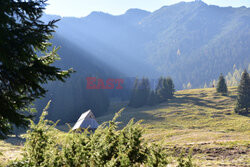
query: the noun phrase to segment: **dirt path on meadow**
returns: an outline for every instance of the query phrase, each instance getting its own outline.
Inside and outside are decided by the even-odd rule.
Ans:
[[[173,156],[178,157],[182,151],[185,155],[191,154],[189,153],[192,152],[192,156],[195,162],[199,164],[198,166],[220,166],[229,167],[233,166],[242,167],[250,167],[250,145],[242,146],[222,147],[224,146],[214,146],[212,147],[208,145],[212,143],[201,143],[193,145],[191,144],[183,146],[179,146],[177,145],[173,147],[167,147],[167,148],[171,153]]]

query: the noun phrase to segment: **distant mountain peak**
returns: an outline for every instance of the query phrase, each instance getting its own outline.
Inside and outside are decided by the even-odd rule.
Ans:
[[[98,11],[94,11],[90,13],[87,17],[91,17],[104,16],[111,15],[109,14],[104,12]]]
[[[175,8],[177,10],[182,9],[187,7],[190,8],[195,8],[206,7],[209,5],[207,4],[201,0],[195,0],[190,2],[185,2],[183,1],[172,5],[166,6],[164,6],[157,10],[155,11],[160,11],[164,10],[173,9]]]
[[[89,20],[101,19],[113,17],[112,16],[111,14],[99,11],[95,11],[91,12],[88,16],[82,18]]]
[[[207,4],[201,0],[195,0],[194,3],[204,6],[207,6]]]
[[[127,10],[125,14],[129,15],[140,14],[150,14],[150,12],[148,11],[135,8],[133,8],[128,10]]]

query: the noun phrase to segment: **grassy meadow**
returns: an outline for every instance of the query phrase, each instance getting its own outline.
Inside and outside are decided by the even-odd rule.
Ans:
[[[193,157],[193,161],[199,166],[250,166],[250,118],[247,116],[241,116],[234,113],[234,107],[236,100],[236,87],[231,87],[227,96],[219,95],[214,88],[184,90],[175,92],[175,98],[170,100],[155,107],[145,107],[136,109],[127,107],[126,108],[127,103],[118,103],[112,104],[109,111],[105,116],[99,117],[97,119],[99,123],[112,119],[115,112],[124,107],[126,107],[122,114],[118,121],[122,122],[122,126],[134,117],[136,121],[143,120],[142,125],[145,130],[143,137],[145,141],[150,143],[154,142],[162,145],[169,150],[170,160],[175,165],[175,157],[178,153],[183,152],[189,153],[192,149]],[[0,158],[2,165],[6,164],[8,160],[12,160],[21,156],[21,150],[23,142],[14,137],[12,137],[6,140],[0,140],[0,151],[3,155]],[[63,142],[64,131],[67,130],[66,126],[58,126],[57,134],[60,140],[57,142]]]
[[[136,120],[143,120],[142,124],[145,128],[145,133],[144,137],[146,142],[155,142],[165,146],[172,152],[180,150],[185,150],[187,153],[190,148],[193,148],[194,159],[199,165],[197,166],[250,166],[250,118],[246,116],[241,116],[234,113],[234,108],[236,101],[237,91],[237,87],[231,87],[227,96],[224,96],[217,93],[215,88],[182,90],[175,93],[175,98],[155,107],[147,107],[135,109],[131,108],[126,108],[118,120],[125,123],[132,118]],[[108,115],[98,118],[99,122],[110,120],[113,116],[112,112],[126,106],[126,104],[115,104]]]

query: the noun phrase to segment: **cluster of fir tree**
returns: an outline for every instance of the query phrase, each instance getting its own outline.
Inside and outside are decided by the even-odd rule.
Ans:
[[[242,74],[239,86],[238,87],[238,91],[237,100],[235,108],[235,112],[241,115],[247,115],[249,114],[250,102],[250,78],[248,73],[247,70],[244,70],[244,71]],[[227,85],[225,80],[222,74],[221,74],[218,81],[217,87],[217,91],[218,93],[227,94],[228,92]]]
[[[156,89],[154,90],[151,89],[149,79],[145,78],[140,79],[142,80],[136,79],[135,82],[134,87],[132,93],[129,104],[130,107],[134,107],[137,108],[141,107],[145,105],[153,106],[167,101],[169,99],[173,98],[175,90],[174,88],[174,84],[171,78],[170,77],[164,78],[165,77],[160,77]]]
[[[60,138],[55,135],[57,130],[53,127],[57,125],[45,119],[46,114],[47,106],[42,115],[38,124],[31,123],[30,129],[26,135],[26,142],[24,148],[23,159],[14,161],[9,164],[9,167],[25,167],[23,166],[46,167],[50,166],[59,167],[104,167],[125,167],[129,166],[134,167],[144,166],[153,167],[162,167],[168,165],[168,156],[164,148],[153,144],[149,145],[142,140],[142,127],[140,126],[140,122],[134,123],[132,119],[123,129],[118,129],[118,124],[115,120],[119,116],[121,111],[117,113],[113,120],[102,124],[98,128],[95,133],[91,133],[86,130],[81,133],[71,131],[65,134],[65,138],[60,143]],[[188,167],[193,166],[190,156],[186,158],[181,155],[178,159],[179,166]]]

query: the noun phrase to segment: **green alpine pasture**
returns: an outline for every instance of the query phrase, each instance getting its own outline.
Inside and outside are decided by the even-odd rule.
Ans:
[[[167,102],[153,107],[146,106],[141,108],[133,108],[127,107],[127,103],[113,103],[110,108],[108,113],[104,116],[96,118],[98,122],[101,123],[112,119],[115,113],[124,107],[125,109],[118,120],[122,123],[119,125],[124,126],[130,119],[135,118],[136,121],[143,120],[142,125],[144,128],[144,142],[155,143],[160,144],[169,150],[170,157],[173,157],[172,164],[176,163],[175,153],[185,152],[188,154],[192,149],[193,155],[193,161],[199,166],[230,166],[234,165],[239,166],[246,166],[250,165],[249,157],[250,155],[250,120],[249,116],[242,116],[234,113],[234,109],[236,101],[237,91],[237,87],[228,87],[228,95],[222,95],[216,92],[216,88],[197,89],[183,90],[175,92],[175,97]],[[0,141],[0,151],[3,155],[0,158],[0,162],[6,163],[9,159],[19,158],[22,146],[15,145],[7,139]],[[58,126],[57,134],[59,138],[58,142],[64,142],[64,134],[68,127],[66,126]]]

